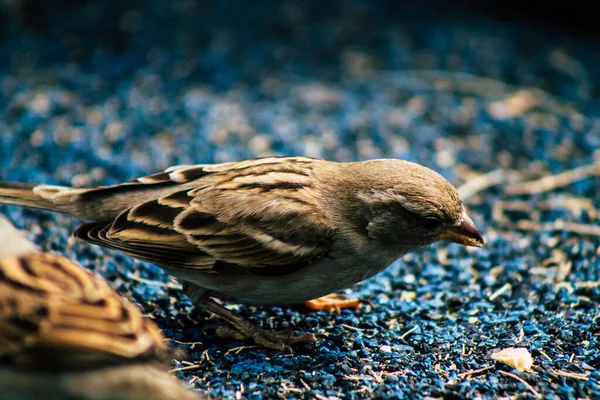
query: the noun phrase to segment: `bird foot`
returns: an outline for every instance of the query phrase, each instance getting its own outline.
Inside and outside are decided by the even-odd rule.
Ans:
[[[291,344],[314,342],[318,339],[315,334],[296,335],[291,329],[287,329],[279,331],[271,331],[265,330],[255,325],[248,324],[248,329],[242,330],[228,326],[222,325],[218,327],[215,333],[218,337],[225,338],[229,338],[237,340],[243,340],[252,339],[256,344],[271,349],[292,352]]]
[[[316,334],[295,335],[291,329],[274,332],[263,329],[254,324],[250,321],[232,312],[205,295],[197,299],[196,304],[213,313],[227,322],[230,326],[220,325],[216,330],[217,336],[224,338],[232,338],[238,340],[252,339],[257,344],[265,347],[271,349],[283,351],[291,351],[290,345],[300,343],[315,342],[317,338]]]
[[[303,304],[304,306],[313,310],[322,310],[330,312],[335,312],[339,313],[341,309],[345,308],[349,308],[358,309],[365,300],[359,299],[349,299],[346,295],[340,294],[331,294],[326,296],[304,302]]]

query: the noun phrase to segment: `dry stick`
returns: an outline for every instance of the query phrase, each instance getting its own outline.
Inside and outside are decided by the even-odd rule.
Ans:
[[[538,106],[540,103],[538,96],[531,90],[524,89],[515,92],[503,99],[488,104],[487,107],[488,112],[496,119],[509,119],[523,114]]]
[[[341,326],[348,329],[358,331],[364,331],[365,329],[355,327],[345,324],[338,324]]]
[[[200,366],[199,364],[195,364],[193,365],[182,367],[172,369],[168,372],[172,373],[181,371],[185,371],[192,370],[200,368]]]
[[[402,335],[401,335],[399,339],[401,340],[405,340],[406,336],[407,337],[414,332],[419,328],[416,324],[415,326],[406,332]]]
[[[299,380],[301,384],[305,389],[306,390],[312,390],[312,389],[303,379],[299,378]]]
[[[494,221],[499,222],[506,224],[508,223],[508,219],[505,214],[505,211],[527,211],[531,210],[531,206],[528,201],[518,200],[499,200],[493,204],[492,209],[492,217]]]
[[[538,352],[548,360],[552,362],[554,360],[551,357],[546,354],[543,350],[539,349],[538,348]]]
[[[564,231],[586,236],[600,236],[600,226],[594,225],[565,222],[560,220],[552,223],[546,223],[542,224],[531,220],[523,220],[516,223],[516,228],[519,229],[529,231]]]
[[[494,364],[489,366],[483,367],[478,369],[466,371],[457,375],[459,377],[458,378],[462,379],[470,376],[482,373],[494,368]]]
[[[566,186],[580,180],[593,176],[600,175],[600,162],[595,162],[595,163],[577,168],[554,175],[546,176],[537,180],[507,185],[504,192],[509,195],[526,194],[535,194],[542,193],[554,190],[554,189]]]
[[[585,381],[589,380],[589,373],[581,374],[583,373],[575,373],[566,371],[558,370],[553,370],[554,373],[560,376],[580,380],[585,380]]]
[[[303,391],[301,389],[292,387],[289,387],[283,383],[282,382],[282,386],[284,390],[284,394],[288,392],[297,393],[303,393]]]
[[[555,280],[558,282],[564,282],[567,278],[571,271],[573,263],[569,259],[567,255],[564,251],[556,250],[552,253],[556,254],[557,267]]]
[[[248,346],[241,346],[229,349],[224,354],[224,356],[226,356],[231,353],[238,354],[243,350],[246,349],[251,349],[262,348],[262,346],[257,346],[252,345]]]
[[[535,210],[532,211],[533,220],[522,220],[516,223],[516,228],[528,231],[559,230],[566,231],[582,235],[595,236],[600,235],[600,227],[592,224],[583,224],[560,221],[543,224],[536,221],[537,217],[537,210],[550,210],[555,209],[555,205],[567,208],[575,212],[574,202],[580,203],[576,206],[589,212],[590,217],[595,218],[598,212],[591,203],[579,198],[567,197],[559,197],[552,200],[538,202]],[[520,200],[500,200],[493,205],[492,212],[492,216],[495,221],[505,223],[509,223],[503,211],[527,211],[532,209],[531,202]]]
[[[163,339],[166,341],[172,341],[178,344],[187,345],[191,345],[192,347],[196,345],[203,345],[203,343],[198,341],[194,342],[187,342],[179,341],[174,339],[168,338]]]
[[[584,281],[582,282],[574,282],[574,285],[577,287],[575,288],[592,289],[599,287],[600,287],[600,282],[598,281]]]
[[[181,289],[181,285],[174,282],[170,282],[156,281],[146,279],[139,276],[139,272],[134,273],[136,274],[126,274],[127,278],[142,283],[150,285],[160,286],[165,288],[174,289]]]
[[[495,300],[498,297],[508,291],[512,289],[512,285],[509,283],[508,283],[504,285],[499,289],[495,292],[491,294],[488,298],[489,301],[491,302]]]
[[[527,382],[523,379],[518,376],[511,373],[500,370],[499,372],[504,375],[508,376],[522,383],[526,386],[528,390],[530,390],[535,397],[539,399],[542,399],[542,395],[538,392]]]
[[[499,185],[516,176],[518,173],[514,171],[499,170],[495,170],[479,176],[468,181],[459,187],[458,190],[460,196],[465,202],[472,197],[481,192],[493,186]]]
[[[580,212],[584,210],[589,213],[590,218],[596,219],[598,214],[598,210],[594,206],[592,199],[588,198],[578,197],[567,195],[557,196],[545,201],[540,202],[540,207],[542,208],[551,210],[560,207],[567,209],[574,213]]]

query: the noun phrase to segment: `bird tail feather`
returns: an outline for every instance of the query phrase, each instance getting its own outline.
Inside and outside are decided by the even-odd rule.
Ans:
[[[63,213],[72,214],[73,209],[70,204],[74,197],[81,193],[81,189],[76,189],[68,187],[14,182],[0,182],[0,203],[15,205]]]
[[[194,187],[194,182],[183,185],[167,180],[168,181],[149,182],[133,181],[115,185],[90,188],[77,188],[49,185],[44,185],[15,182],[0,182],[0,204],[10,204],[68,214],[86,222],[94,222],[109,221],[115,218],[123,211],[139,204],[159,198],[181,190],[188,190]]]

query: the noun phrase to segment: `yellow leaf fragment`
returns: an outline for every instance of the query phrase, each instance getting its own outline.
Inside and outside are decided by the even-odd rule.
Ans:
[[[529,351],[525,348],[514,348],[507,348],[495,353],[490,357],[494,360],[501,362],[510,366],[520,371],[529,372],[533,364],[533,359]]]

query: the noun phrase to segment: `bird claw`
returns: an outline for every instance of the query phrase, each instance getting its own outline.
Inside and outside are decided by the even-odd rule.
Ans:
[[[251,339],[257,344],[267,348],[292,353],[292,349],[290,345],[298,343],[316,342],[318,337],[314,334],[297,335],[289,328],[279,331],[273,332],[254,326],[252,328],[242,331],[229,326],[222,325],[217,328],[215,333],[218,337],[239,340]]]
[[[318,339],[314,334],[297,335],[289,328],[277,332],[273,332],[263,329],[246,319],[233,313],[223,306],[206,296],[199,299],[197,304],[202,307],[218,316],[227,322],[228,326],[220,326],[215,330],[216,335],[222,338],[232,338],[237,340],[252,339],[257,344],[272,349],[291,352],[290,344],[314,342]]]

